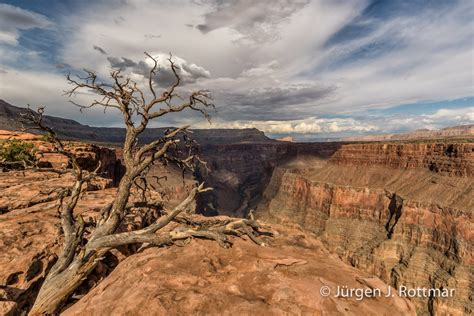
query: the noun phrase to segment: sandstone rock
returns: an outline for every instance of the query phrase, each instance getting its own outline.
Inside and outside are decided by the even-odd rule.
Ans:
[[[59,174],[52,172],[42,172],[27,170],[25,171],[20,171],[0,172],[0,214],[13,210],[27,207],[46,202],[55,200],[60,189],[73,185],[74,177],[70,174]],[[89,191],[100,190],[111,187],[113,183],[111,179],[98,177],[86,185],[85,189]]]
[[[4,291],[5,301],[0,307],[0,314],[19,313],[16,307],[26,308],[31,305],[48,268],[56,259],[56,255],[61,247],[59,216],[57,212],[57,201],[39,203],[29,207],[14,210],[0,216],[0,288]],[[112,199],[116,189],[108,189],[94,192],[87,192],[80,201],[77,210],[77,214],[84,214],[87,221],[88,213],[91,216]]]
[[[333,156],[330,161],[335,164],[342,165],[365,166],[381,166],[406,169],[426,169],[434,172],[463,177],[474,177],[474,143],[454,143],[444,142],[442,143],[405,143],[399,144],[385,143],[351,144],[342,146]]]
[[[0,130],[0,140],[16,139],[25,140],[25,141],[30,140],[38,140],[40,137],[40,135],[29,133],[21,132],[17,132],[5,130]]]
[[[338,284],[357,287],[364,287],[356,279],[369,277],[329,255],[322,245],[313,239],[311,248],[305,248],[292,243],[292,237],[298,233],[282,226],[274,226],[280,233],[280,238],[268,247],[261,247],[249,242],[237,240],[231,249],[223,249],[213,242],[196,240],[184,247],[174,247],[163,249],[151,248],[126,259],[100,284],[78,302],[62,313],[66,315],[101,315],[105,314],[124,315],[136,314],[199,315],[265,315],[297,314],[326,315],[397,314],[414,315],[414,306],[406,299],[374,298],[358,301],[354,298],[322,297],[319,293],[321,286],[326,285],[331,287],[333,292]]]
[[[99,173],[102,177],[112,179],[116,184],[119,180],[121,175],[118,169],[120,169],[120,162],[117,161],[115,150],[95,145],[78,142],[64,141],[66,149],[70,151],[76,155],[79,164],[84,170],[93,171],[100,165]],[[64,168],[68,167],[68,158],[62,155],[54,153],[50,153],[53,149],[52,144],[43,140],[41,135],[0,130],[0,139],[18,139],[33,144],[37,151],[38,166],[44,168]],[[44,154],[40,152],[45,152]]]
[[[116,181],[120,180],[116,178],[117,158],[113,149],[109,149],[104,147],[100,147],[92,144],[87,144],[76,142],[66,142],[66,150],[70,151],[75,155],[79,165],[85,170],[92,171],[96,169],[100,165],[99,173],[103,177],[112,179]],[[68,158],[60,154],[50,153],[46,153],[38,156],[40,167],[64,168],[68,167]],[[40,151],[50,151],[53,149],[50,143],[35,141],[34,144]]]

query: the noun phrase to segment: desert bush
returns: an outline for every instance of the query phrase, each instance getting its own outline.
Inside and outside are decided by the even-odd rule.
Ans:
[[[34,145],[30,143],[24,142],[20,140],[13,139],[11,140],[5,140],[0,143],[0,165],[9,169],[21,168],[27,166],[33,165],[36,159],[34,152],[35,152]]]
[[[49,134],[44,134],[39,137],[38,140],[46,142],[51,142],[52,140],[52,136],[48,133]]]

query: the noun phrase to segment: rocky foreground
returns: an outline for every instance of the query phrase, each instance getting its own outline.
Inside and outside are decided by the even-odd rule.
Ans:
[[[399,314],[415,314],[415,306],[405,298],[388,298],[382,297],[361,302],[353,298],[320,297],[319,290],[324,285],[334,289],[339,284],[363,288],[378,287],[386,290],[386,285],[379,279],[345,264],[335,255],[330,254],[317,239],[304,233],[300,230],[274,224],[271,229],[278,234],[266,247],[260,247],[247,240],[235,240],[232,249],[223,249],[213,242],[196,240],[182,247],[158,248],[148,248],[135,253],[129,249],[113,252],[85,282],[84,287],[90,293],[80,292],[69,302],[70,306],[63,311],[65,315],[139,315],[144,314],[165,315],[192,314],[221,315],[224,309],[230,314],[326,314],[387,314],[395,312]],[[14,315],[30,306],[47,267],[51,265],[59,248],[59,221],[54,202],[47,202],[13,210],[0,216],[0,237],[2,252],[0,256],[0,272],[1,292],[0,313]],[[114,189],[87,192],[79,205],[78,211],[85,216],[91,216],[114,196]],[[34,186],[40,183],[31,181]]]
[[[211,241],[193,240],[188,246],[163,249],[149,248],[124,260],[107,278],[78,302],[63,313],[67,315],[141,314],[164,315],[220,315],[224,314],[231,315],[357,315],[361,313],[369,315],[381,315],[393,313],[409,315],[415,313],[415,309],[411,302],[404,298],[389,298],[381,297],[363,302],[352,299],[332,297],[322,297],[319,293],[321,287],[328,286],[334,290],[340,283],[354,288],[379,287],[385,289],[389,288],[379,279],[359,271],[340,261],[338,257],[329,253],[320,242],[313,237],[307,236],[300,231],[277,225],[271,227],[278,234],[276,238],[263,248],[248,241],[235,240],[232,249],[224,249]]]

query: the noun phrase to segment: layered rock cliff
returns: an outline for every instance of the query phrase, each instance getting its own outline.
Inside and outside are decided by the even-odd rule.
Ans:
[[[398,144],[394,145],[372,144],[344,145],[324,166],[307,165],[303,168],[277,168],[263,196],[263,202],[259,205],[257,214],[266,220],[291,225],[295,224],[319,236],[327,247],[345,261],[356,267],[378,276],[383,280],[395,287],[402,285],[411,288],[449,288],[455,290],[455,296],[448,298],[420,297],[414,299],[419,313],[446,314],[468,314],[472,312],[473,281],[473,240],[474,182],[472,176],[472,143],[456,144]]]
[[[433,172],[456,176],[466,177],[470,177],[474,176],[474,143],[458,143],[445,142],[441,143],[387,143],[351,144],[344,146],[331,157],[331,162],[340,165],[365,166],[381,166],[402,169],[427,169]]]

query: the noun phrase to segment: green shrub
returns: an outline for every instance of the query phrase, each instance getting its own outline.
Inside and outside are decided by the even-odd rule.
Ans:
[[[33,165],[36,159],[35,154],[35,148],[33,144],[14,139],[12,140],[6,140],[0,142],[0,164],[8,168],[13,168],[24,167],[29,165]]]
[[[50,134],[45,134],[41,135],[38,139],[41,141],[47,142],[51,142],[52,138]]]

